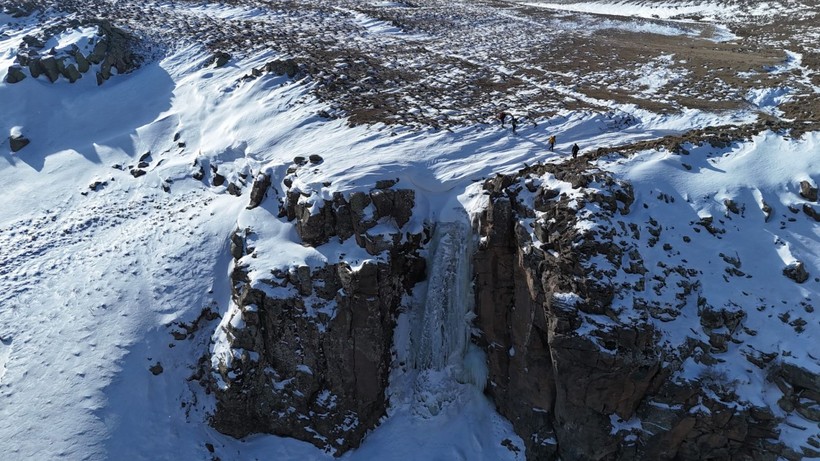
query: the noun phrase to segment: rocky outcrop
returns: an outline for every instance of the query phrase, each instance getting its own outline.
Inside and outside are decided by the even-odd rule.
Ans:
[[[650,289],[671,290],[659,283],[650,288],[640,246],[633,244],[643,228],[648,234],[649,245],[657,243],[663,225],[652,220],[639,227],[620,218],[629,213],[634,201],[632,187],[580,162],[526,168],[513,175],[495,177],[484,184],[490,203],[476,224],[482,240],[475,261],[477,322],[483,333],[479,343],[487,351],[490,373],[487,393],[525,442],[529,460],[626,460],[775,459],[787,450],[777,439],[779,422],[770,409],[744,402],[734,392],[731,380],[717,372],[691,380],[675,378],[685,361],[712,364],[743,321],[744,312],[713,307],[698,295],[697,270],[667,267],[657,280],[678,276],[678,305],[657,303],[641,293]],[[698,297],[700,324],[709,344],[691,338],[673,347],[664,341],[654,322],[674,321],[692,296]],[[614,283],[616,273],[639,274],[634,285],[626,286]],[[556,180],[571,184],[572,194],[549,188]],[[582,217],[597,224],[579,227]]]
[[[366,432],[376,426],[386,412],[385,392],[390,364],[394,322],[403,297],[425,274],[425,260],[418,254],[427,235],[403,230],[413,206],[413,191],[375,189],[369,193],[334,194],[333,199],[316,204],[309,201],[316,198],[291,191],[280,204],[282,217],[293,221],[305,245],[318,246],[334,237],[365,248],[373,258],[365,261],[341,260],[314,267],[304,265],[286,268],[270,267],[270,277],[251,281],[245,263],[256,256],[252,243],[253,230],[238,230],[232,237],[231,251],[235,266],[231,277],[234,306],[221,324],[222,346],[216,347],[213,359],[210,387],[216,394],[218,404],[211,423],[218,431],[237,437],[261,432],[293,437],[307,441],[338,455],[358,445]],[[258,207],[270,185],[270,176],[258,175],[251,193],[251,208]],[[378,237],[367,233],[377,222],[401,222],[394,234]],[[219,354],[220,347],[229,352]],[[382,205],[373,211],[376,202]]]
[[[15,83],[25,78],[25,70],[35,79],[44,74],[52,84],[62,77],[73,83],[90,71],[95,70],[97,83],[101,84],[111,77],[113,71],[119,74],[131,72],[140,65],[141,59],[135,51],[138,39],[122,29],[113,26],[110,22],[104,20],[82,21],[72,20],[60,26],[48,29],[39,37],[25,36],[17,52],[16,63],[10,67],[6,80],[10,83]],[[49,50],[44,49],[48,38],[66,30],[85,26],[97,26],[97,36],[91,39],[92,48],[86,51],[87,55],[74,44],[60,49],[53,48]]]
[[[286,59],[284,60],[273,60],[258,68],[253,68],[251,73],[242,77],[243,80],[252,80],[266,74],[285,75],[289,78],[292,79],[296,78],[305,73],[294,59]]]

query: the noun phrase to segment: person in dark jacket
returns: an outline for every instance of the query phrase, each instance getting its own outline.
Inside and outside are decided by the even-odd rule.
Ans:
[[[505,111],[503,111],[498,114],[496,118],[500,121],[502,129],[503,128],[508,117],[511,121],[512,133],[514,134],[516,133],[517,125],[517,120],[513,115]]]
[[[576,158],[578,153],[580,149],[576,142],[574,143],[571,150],[573,159],[574,158]]]

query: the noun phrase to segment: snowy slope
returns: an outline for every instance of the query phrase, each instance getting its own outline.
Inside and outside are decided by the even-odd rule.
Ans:
[[[816,434],[807,418],[785,412],[777,405],[783,394],[767,376],[782,363],[790,364],[820,374],[820,357],[816,350],[820,333],[815,311],[820,294],[820,225],[801,210],[805,204],[817,207],[800,194],[800,181],[815,183],[820,179],[819,137],[815,132],[797,140],[772,132],[764,132],[745,142],[720,149],[707,144],[687,146],[689,155],[679,155],[664,151],[643,151],[627,159],[600,160],[599,166],[630,182],[635,190],[634,210],[626,219],[627,225],[638,225],[644,234],[636,243],[648,275],[621,273],[611,281],[620,286],[631,286],[642,279],[647,289],[620,297],[619,308],[631,307],[639,296],[653,312],[654,326],[664,334],[663,345],[681,349],[686,341],[699,340],[726,351],[717,354],[717,365],[688,359],[675,379],[713,384],[736,393],[738,402],[772,408],[784,421],[780,426],[780,439],[790,446],[807,446],[806,439]],[[702,324],[697,315],[704,310],[719,312],[727,319],[734,317],[742,320],[713,328]],[[799,261],[804,264],[810,278],[799,284],[784,275],[783,270]],[[763,353],[775,357],[774,362],[762,369],[752,363]],[[695,269],[695,275],[682,271],[678,268]],[[702,225],[711,219],[712,225]]]
[[[560,161],[575,141],[585,149],[647,139],[696,127],[753,120],[750,110],[717,115],[691,109],[675,115],[660,115],[612,103],[612,113],[566,110],[533,126],[521,127],[516,137],[494,125],[478,125],[438,131],[379,125],[348,126],[345,119],[326,119],[316,114],[331,108],[310,93],[314,80],[293,81],[271,74],[243,81],[249,70],[281,56],[264,50],[218,69],[205,66],[210,53],[186,44],[130,74],[115,76],[99,88],[91,77],[73,84],[29,78],[17,84],[0,83],[0,133],[21,132],[33,142],[16,154],[0,146],[0,180],[4,201],[0,211],[0,411],[0,451],[9,459],[207,459],[211,443],[220,459],[332,459],[306,443],[266,435],[238,441],[210,429],[205,422],[213,402],[190,377],[209,348],[215,321],[197,320],[205,309],[222,315],[229,307],[229,234],[240,224],[260,219],[245,208],[251,180],[260,170],[283,171],[296,155],[320,154],[325,162],[298,175],[302,191],[348,192],[369,188],[378,179],[399,178],[401,186],[415,188],[418,198],[414,221],[458,221],[481,204],[474,181],[539,161]],[[458,397],[438,415],[420,414],[400,386],[393,389],[391,415],[360,447],[343,459],[523,459],[523,454],[498,449],[498,441],[516,437],[477,388],[449,383]],[[258,223],[259,236],[273,249],[259,266],[291,265],[334,254],[301,247],[292,228]],[[689,172],[670,177],[655,153],[641,154],[618,170],[627,178],[653,185],[662,177],[672,187],[688,181]],[[4,79],[20,37],[41,27],[29,19],[13,20],[4,15],[0,20],[0,79]],[[816,228],[802,223],[801,234],[787,241],[791,252],[768,253],[768,262],[800,256],[820,274]],[[711,165],[703,162],[703,183],[687,184],[681,195],[742,188],[738,183],[722,183],[708,176]],[[769,135],[754,141],[764,152],[795,148],[800,142]],[[778,186],[797,177],[791,168],[762,188],[764,196],[778,197]],[[254,11],[202,7],[199,12],[216,17],[254,15]],[[817,182],[819,166],[807,156],[800,170]],[[624,108],[636,116],[637,122],[625,127],[618,124]],[[411,318],[402,318],[397,347],[410,329]],[[555,154],[546,150],[548,136],[560,134]],[[213,166],[227,179],[223,186],[213,186]],[[245,191],[239,198],[226,192],[231,182]],[[816,327],[799,339],[809,350]],[[143,160],[145,175],[135,178],[130,171]],[[750,174],[731,176],[739,181],[760,180]],[[748,214],[752,208],[751,189],[745,188]],[[83,40],[84,32],[79,30],[65,39]],[[755,250],[758,240],[749,240],[745,251]],[[381,33],[391,33],[380,24],[369,24]],[[203,165],[204,181],[192,178]],[[771,201],[788,205],[789,197]],[[753,171],[769,171],[769,163]],[[397,375],[397,384],[410,377]]]

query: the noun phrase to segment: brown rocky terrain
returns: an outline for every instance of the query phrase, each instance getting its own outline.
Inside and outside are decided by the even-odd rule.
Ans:
[[[268,0],[224,2],[238,8],[258,8],[260,13],[237,19],[212,17],[196,10],[196,2],[152,3],[115,2],[90,5],[85,2],[33,0],[24,3],[31,12],[57,7],[83,20],[106,19],[143,39],[142,53],[154,56],[160,49],[177,46],[168,36],[186,37],[204,44],[211,51],[241,58],[268,49],[296,60],[316,84],[314,92],[333,106],[330,115],[349,117],[351,123],[377,123],[443,127],[490,122],[502,108],[530,118],[551,116],[565,109],[609,110],[612,101],[658,112],[676,113],[686,109],[719,110],[755,108],[746,95],[749,90],[765,87],[789,87],[797,96],[781,108],[788,119],[817,120],[818,53],[811,41],[816,4],[775,3],[767,15],[739,14],[720,18],[734,37],[716,40],[723,32],[695,15],[670,19],[630,18],[566,12],[505,1],[443,2],[428,0],[391,3],[313,0],[302,2]],[[800,53],[802,62],[781,72],[767,71],[790,60],[785,50]]]
[[[777,410],[741,400],[730,378],[716,372],[688,381],[675,379],[686,361],[709,365],[721,362],[721,354],[747,334],[744,311],[713,305],[701,295],[697,268],[684,264],[647,266],[643,243],[654,248],[668,222],[627,222],[636,200],[632,186],[593,165],[596,159],[654,149],[685,155],[689,146],[707,144],[720,149],[768,130],[795,138],[820,127],[818,52],[813,43],[817,5],[777,3],[771,15],[725,18],[732,38],[716,40],[722,29],[698,17],[633,19],[568,12],[500,0],[443,2],[430,0],[390,3],[312,0],[227,1],[221,6],[262,12],[223,18],[203,13],[196,2],[88,2],[35,0],[5,9],[23,17],[55,8],[74,15],[48,29],[54,33],[92,23],[100,26],[99,52],[56,58],[41,46],[49,34],[22,41],[9,82],[32,78],[77,80],[85,61],[99,65],[98,84],[188,41],[200,42],[212,56],[204,65],[222,67],[258,53],[273,51],[278,57],[261,68],[247,69],[248,80],[270,71],[301,80],[329,108],[322,117],[348,117],[350,123],[446,128],[491,123],[500,109],[534,122],[568,110],[618,112],[622,129],[638,122],[637,113],[678,114],[691,110],[756,112],[759,120],[742,126],[705,127],[644,142],[600,146],[577,159],[525,168],[483,183],[489,202],[474,229],[481,240],[474,263],[478,342],[487,354],[490,374],[486,393],[525,442],[528,460],[707,459],[799,460],[820,456],[820,439],[811,435],[806,446],[790,447],[779,441]],[[217,364],[199,377],[218,400],[212,423],[219,431],[237,437],[263,432],[299,438],[338,455],[357,446],[384,416],[395,321],[403,300],[426,275],[423,253],[430,231],[411,232],[405,227],[413,213],[417,192],[384,180],[365,192],[329,192],[321,202],[293,187],[295,168],[281,178],[258,175],[248,208],[277,202],[271,218],[291,223],[303,245],[313,247],[337,241],[364,251],[373,258],[362,264],[344,258],[315,267],[271,268],[262,280],[250,280],[246,263],[257,256],[253,229],[237,229],[232,238],[232,305],[218,331],[227,338],[230,358],[215,356]],[[780,390],[779,411],[818,423],[819,377],[775,352],[761,351],[746,356],[749,366]],[[698,333],[708,339],[666,345],[657,324],[677,320],[689,299],[695,303]],[[774,112],[754,105],[747,94],[760,88],[788,88],[793,97]],[[798,187],[805,201],[799,218],[818,220],[816,187],[807,181]],[[776,270],[799,284],[811,280],[802,263]],[[689,224],[718,239],[722,223],[709,218]],[[578,197],[571,197],[540,182],[545,175],[570,184]],[[739,259],[722,254],[727,278],[744,276]],[[601,228],[581,230],[579,210],[587,205]],[[629,286],[612,281],[619,274],[647,276]],[[620,301],[631,295],[635,315],[625,319]],[[651,293],[672,294],[680,303],[657,303]],[[798,334],[806,319],[780,318]],[[388,235],[375,229],[381,222],[395,223],[398,231]],[[726,202],[727,213],[741,214],[737,203]],[[658,430],[640,430],[629,422],[637,420]],[[10,146],[23,148],[23,138],[14,138]]]

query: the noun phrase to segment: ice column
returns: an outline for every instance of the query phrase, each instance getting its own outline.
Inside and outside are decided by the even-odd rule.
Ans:
[[[430,243],[428,261],[428,278],[426,295],[422,297],[412,333],[411,355],[413,367],[420,372],[448,371],[448,375],[463,383],[471,382],[482,388],[487,378],[482,356],[472,357],[479,352],[470,342],[471,324],[473,317],[473,301],[471,259],[472,255],[472,238],[468,224],[457,222],[437,223]]]

